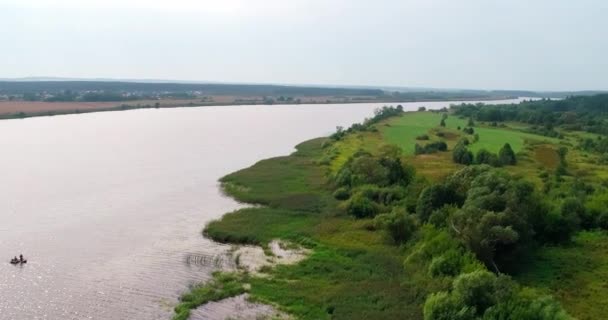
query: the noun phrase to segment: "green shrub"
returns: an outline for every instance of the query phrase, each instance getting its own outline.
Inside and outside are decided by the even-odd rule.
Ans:
[[[344,187],[339,187],[341,188],[336,189],[333,194],[333,197],[338,200],[346,200],[350,198],[350,193],[349,189]]]
[[[379,206],[375,203],[360,193],[356,193],[358,194],[353,195],[348,203],[346,210],[347,210],[347,213],[358,218],[366,218],[373,217],[377,214],[379,210]]]
[[[443,276],[454,276],[458,275],[461,271],[462,265],[463,264],[462,257],[462,253],[457,250],[450,250],[440,256],[433,259],[430,264],[429,269],[430,274],[434,277]]]
[[[498,156],[499,163],[502,165],[516,165],[517,161],[515,154],[509,143],[506,143],[500,150]]]
[[[426,134],[422,134],[424,135],[420,135],[416,137],[416,140],[428,140],[431,138]]]
[[[409,240],[417,228],[418,224],[417,220],[414,216],[409,214],[402,208],[396,208],[391,213],[379,215],[375,217],[374,222],[376,228],[386,229],[394,242],[397,243],[403,243]]]

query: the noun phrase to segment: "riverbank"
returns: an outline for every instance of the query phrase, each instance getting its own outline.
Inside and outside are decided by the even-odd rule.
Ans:
[[[247,276],[239,280],[248,290],[253,300],[278,306],[280,310],[301,319],[328,319],[333,315],[339,319],[360,319],[397,318],[407,315],[412,319],[421,318],[420,303],[403,303],[421,299],[414,299],[419,288],[408,288],[401,283],[405,274],[402,267],[403,251],[389,242],[383,233],[371,231],[369,221],[355,220],[341,213],[339,201],[335,200],[326,185],[325,174],[326,167],[317,163],[323,154],[323,146],[327,138],[309,140],[297,146],[297,150],[293,155],[260,161],[252,167],[229,175],[222,179],[223,187],[227,194],[240,201],[264,206],[239,210],[225,215],[221,220],[210,223],[205,229],[205,234],[216,241],[228,243],[267,246],[275,238],[289,241],[311,250],[310,257],[295,265],[282,265],[266,269],[267,277]]]
[[[228,213],[205,227],[204,235],[216,241],[236,245],[258,245],[268,251],[272,242],[281,239],[302,247],[311,252],[307,258],[294,265],[274,265],[262,268],[260,274],[245,271],[228,275],[237,283],[228,288],[236,294],[247,292],[251,300],[269,304],[298,319],[446,319],[450,318],[428,318],[435,303],[463,279],[479,277],[491,282],[493,274],[459,239],[458,229],[445,221],[458,208],[435,210],[427,222],[419,219],[424,202],[423,191],[456,175],[462,177],[488,172],[519,183],[530,182],[533,189],[545,186],[547,172],[556,169],[553,159],[560,144],[575,144],[580,135],[574,131],[559,139],[534,134],[518,123],[498,125],[487,123],[474,124],[476,136],[461,129],[472,126],[470,119],[434,112],[409,112],[372,121],[365,126],[331,138],[318,138],[301,143],[292,155],[263,160],[250,167],[221,178],[223,192],[242,202],[258,205]],[[547,267],[535,259],[528,269],[515,274],[515,279],[525,279],[526,288],[510,280],[504,280],[512,295],[504,298],[505,304],[515,304],[522,310],[540,309],[529,314],[544,312],[545,319],[571,319],[550,295],[556,293],[544,287],[547,278],[533,278]],[[505,144],[511,144],[519,160],[516,165],[495,169],[485,166],[466,166],[453,162],[452,153],[443,151],[417,154],[415,144],[445,143],[451,152],[464,137],[470,139],[470,150],[498,153]],[[606,170],[595,163],[595,156],[573,150],[569,157],[571,171],[585,170],[590,183],[598,180],[590,172],[602,177]],[[560,292],[556,297],[568,310],[578,316],[600,314],[603,309],[577,296]],[[404,171],[398,171],[402,183],[385,185],[372,178],[391,167],[389,159],[399,159]],[[361,181],[347,187],[339,187],[345,168],[367,172],[351,181]],[[552,246],[538,249],[541,257],[546,249],[556,262],[565,254],[571,254],[568,247]],[[598,239],[604,239],[602,231],[593,231],[592,241],[580,244],[585,252],[596,250]],[[556,273],[572,272],[584,278],[592,271],[571,266],[570,270],[551,271]],[[218,293],[225,292],[216,286],[227,274],[218,274],[212,282],[199,288],[216,288]],[[576,291],[596,292],[596,286],[590,285]],[[209,300],[203,299],[187,307],[193,309]],[[489,308],[487,313],[515,312]],[[497,299],[496,308],[507,308]],[[575,181],[566,177],[565,186]],[[373,164],[377,159],[385,169]],[[599,257],[592,264],[604,263]],[[366,161],[354,161],[361,156]],[[466,170],[479,170],[477,174]]]
[[[452,99],[381,99],[365,97],[346,97],[338,98],[331,96],[300,97],[296,100],[286,101],[276,101],[271,103],[259,97],[212,96],[205,99],[172,99],[150,100],[140,100],[117,102],[53,102],[31,101],[0,101],[0,119],[18,119],[34,117],[89,113],[96,112],[119,111],[141,109],[220,106],[255,105],[292,105],[309,104],[313,105],[324,104],[349,104],[426,102],[447,101],[458,102],[470,100],[487,101],[495,101],[514,98],[501,96],[482,98],[476,97]]]

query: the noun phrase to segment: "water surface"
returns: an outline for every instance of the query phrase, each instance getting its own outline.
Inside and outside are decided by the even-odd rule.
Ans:
[[[203,238],[200,232],[204,224],[240,206],[219,192],[217,180],[223,175],[250,165],[261,159],[290,153],[298,142],[333,132],[338,125],[346,126],[362,120],[383,104],[349,104],[343,105],[239,106],[135,110],[0,121],[0,319],[168,319],[178,296],[190,285],[208,278],[212,270],[231,264],[223,255],[228,248]],[[435,109],[450,105],[446,102],[402,103],[406,110],[416,110],[420,105]],[[22,252],[30,261],[22,267],[10,265],[8,260]]]

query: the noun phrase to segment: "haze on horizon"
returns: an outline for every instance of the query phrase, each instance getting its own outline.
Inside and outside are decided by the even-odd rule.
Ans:
[[[0,53],[0,78],[47,76],[60,77],[138,79],[165,79],[230,82],[302,84],[395,86],[484,89],[573,90],[608,90],[608,69],[606,32],[608,28],[608,2],[597,0],[484,1],[480,0],[383,0],[379,1],[341,0],[326,1],[320,0],[177,0],[161,2],[138,0],[0,0],[0,36],[4,44]]]

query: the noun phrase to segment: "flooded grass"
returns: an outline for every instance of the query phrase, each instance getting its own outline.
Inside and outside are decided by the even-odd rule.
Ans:
[[[191,288],[190,292],[185,294],[180,297],[180,303],[174,308],[175,314],[172,320],[187,320],[190,315],[190,310],[194,309],[199,306],[211,301],[217,301],[242,294],[246,292],[244,284],[244,279],[241,275],[234,273],[215,273],[210,281],[204,284]]]

